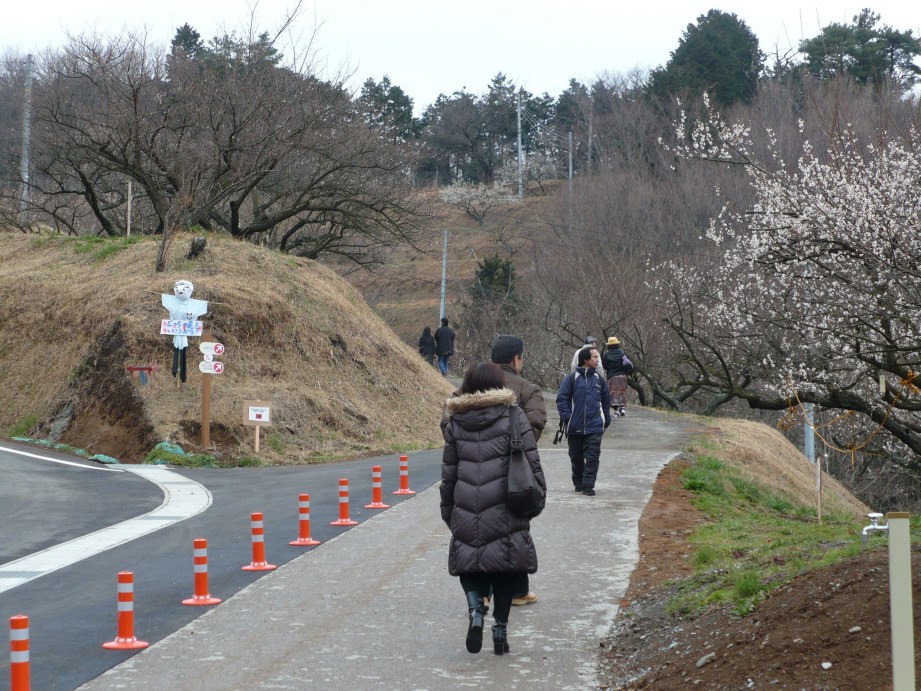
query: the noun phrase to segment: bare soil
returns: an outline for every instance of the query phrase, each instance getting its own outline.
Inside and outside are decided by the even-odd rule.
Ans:
[[[732,618],[726,610],[713,610],[690,622],[665,613],[665,603],[675,587],[667,582],[692,574],[688,535],[704,519],[690,503],[692,495],[681,487],[680,475],[687,462],[678,459],[661,472],[640,522],[640,558],[610,638],[604,642],[601,658],[603,689],[786,689],[880,691],[892,688],[888,555],[884,547],[869,550],[851,560],[803,575],[771,595],[748,618]],[[921,578],[914,578],[915,631],[921,631]],[[921,573],[921,549],[913,549],[913,574]],[[710,654],[713,660],[697,667]],[[921,666],[915,676],[921,680]]]

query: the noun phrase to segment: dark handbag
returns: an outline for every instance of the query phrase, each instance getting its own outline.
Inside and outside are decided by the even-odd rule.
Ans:
[[[515,413],[516,406],[509,406],[509,456],[507,480],[508,505],[514,513],[529,517],[535,516],[543,510],[546,498],[545,491],[538,483],[524,452],[523,442]]]

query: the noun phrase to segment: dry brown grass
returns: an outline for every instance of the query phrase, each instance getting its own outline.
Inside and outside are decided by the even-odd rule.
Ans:
[[[184,259],[191,235],[176,237],[165,273],[154,272],[157,243],[147,239],[103,258],[77,253],[78,241],[61,237],[0,234],[0,391],[0,434],[33,415],[41,422],[35,433],[48,431],[50,422],[69,402],[75,407],[70,426],[60,441],[128,460],[138,460],[156,441],[171,440],[193,448],[200,435],[200,359],[194,339],[189,354],[189,381],[178,388],[169,374],[171,353],[170,338],[159,335],[159,321],[167,316],[159,301],[181,277],[195,284],[193,297],[210,301],[204,328],[227,347],[225,374],[213,377],[212,440],[218,451],[229,456],[252,455],[252,428],[242,425],[244,399],[272,401],[274,426],[264,430],[260,456],[268,463],[282,464],[392,452],[439,445],[440,406],[451,387],[372,312],[355,288],[318,263],[273,253],[245,243],[209,236],[206,254],[196,262]],[[150,363],[161,367],[151,386],[142,386],[126,372],[126,365]]]
[[[713,418],[707,421],[721,432],[696,445],[693,451],[708,454],[707,447],[714,444],[717,448],[716,456],[729,462],[749,479],[798,504],[816,506],[816,479],[815,468],[796,447],[787,440],[780,432],[762,423],[735,419]],[[870,510],[832,477],[822,473],[823,510],[863,516]]]

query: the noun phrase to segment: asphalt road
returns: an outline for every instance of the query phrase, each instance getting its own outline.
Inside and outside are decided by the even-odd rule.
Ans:
[[[142,691],[272,689],[452,689],[468,687],[515,689],[597,689],[598,647],[610,628],[638,557],[637,523],[659,470],[682,449],[692,432],[684,418],[633,409],[605,435],[596,497],[573,493],[565,448],[551,444],[554,421],[539,445],[549,488],[547,510],[531,524],[541,568],[530,580],[539,598],[534,605],[513,608],[509,623],[510,655],[494,656],[487,633],[483,652],[472,656],[463,648],[467,621],[466,601],[456,579],[446,573],[449,533],[439,517],[436,485],[279,568],[158,643],[81,687],[87,691],[137,689]]]
[[[410,497],[391,494],[399,485],[399,455],[339,463],[292,467],[224,469],[173,469],[178,474],[204,486],[211,495],[211,505],[201,513],[1,592],[0,615],[7,626],[10,616],[24,614],[30,617],[32,689],[53,691],[74,689],[130,657],[134,652],[104,650],[100,645],[115,638],[117,632],[116,579],[120,570],[135,573],[135,635],[153,644],[202,615],[206,608],[180,605],[193,594],[192,542],[195,537],[208,539],[209,589],[213,596],[226,599],[270,572],[246,572],[241,568],[252,561],[250,513],[264,513],[266,561],[280,566],[313,549],[287,545],[298,536],[298,494],[311,494],[311,536],[324,543],[351,529],[328,525],[339,516],[338,486],[340,477],[350,481],[350,517],[360,523],[382,512],[361,508],[371,501],[371,467],[382,465],[384,502],[396,506]],[[98,465],[41,448],[3,443],[5,446],[74,463],[66,465],[0,451],[0,527],[0,589],[4,583],[3,565],[104,528],[140,522],[165,499],[160,487],[135,474],[101,469]],[[440,450],[410,454],[410,487],[421,491],[440,479]],[[9,682],[9,656],[0,659],[0,690]]]

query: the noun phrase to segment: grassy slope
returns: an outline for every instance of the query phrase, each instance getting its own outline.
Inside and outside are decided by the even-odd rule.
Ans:
[[[244,243],[209,236],[207,252],[196,262],[184,259],[190,236],[179,236],[172,245],[166,272],[154,272],[157,244],[150,239],[128,244],[124,239],[95,243],[91,240],[0,233],[0,387],[0,435],[35,420],[32,434],[48,434],[51,421],[71,403],[74,411],[61,441],[127,460],[138,460],[154,443],[167,439],[191,446],[198,440],[201,399],[197,349],[190,351],[189,382],[178,388],[168,373],[171,354],[169,337],[159,335],[159,320],[166,317],[159,298],[181,277],[195,284],[193,297],[210,301],[204,328],[226,346],[226,373],[213,378],[212,440],[220,453],[230,456],[251,455],[252,429],[242,425],[244,399],[271,400],[275,425],[264,433],[261,456],[268,463],[290,463],[438,446],[440,406],[452,389],[382,322],[348,283],[315,262],[284,256]],[[161,368],[153,386],[141,386],[126,373],[126,364],[155,363]]]
[[[713,607],[728,605],[738,616],[749,613],[772,591],[789,582],[796,575],[849,558],[860,552],[860,534],[868,509],[830,476],[822,475],[823,522],[818,523],[815,467],[779,432],[760,423],[741,420],[710,419],[718,434],[698,439],[688,450],[694,463],[682,473],[682,484],[695,495],[694,505],[702,512],[707,522],[695,529],[690,538],[694,576],[683,580],[669,607],[692,618]],[[920,522],[913,521],[916,540]]]

